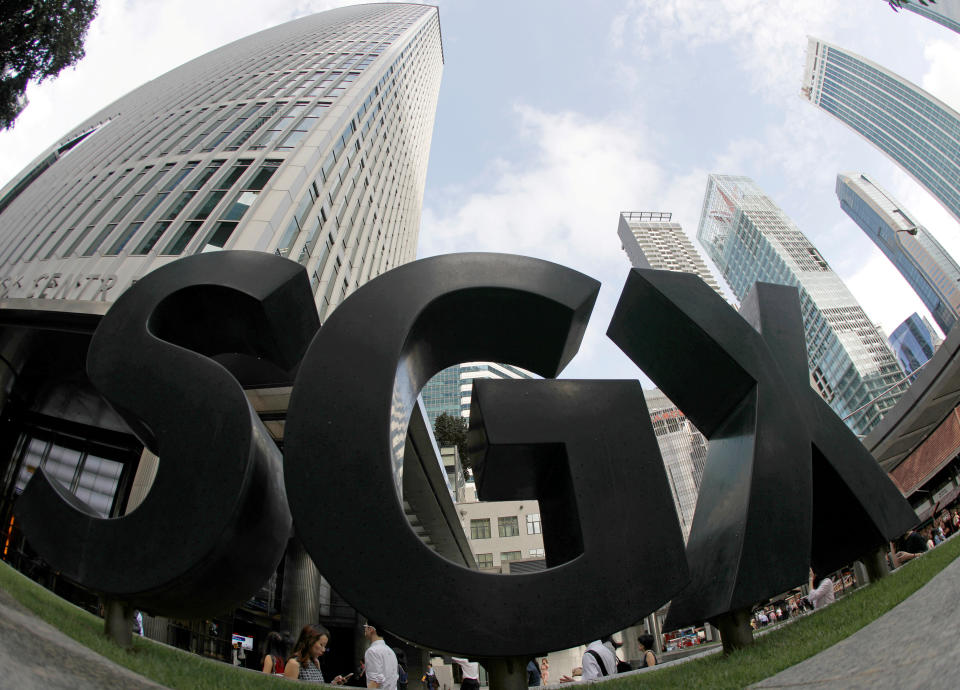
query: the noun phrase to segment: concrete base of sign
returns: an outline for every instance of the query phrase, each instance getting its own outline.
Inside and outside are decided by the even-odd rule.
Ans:
[[[128,603],[109,598],[103,598],[104,614],[104,631],[106,636],[120,647],[127,648],[132,647],[132,637],[133,623],[135,611]]]
[[[750,625],[751,613],[749,609],[740,609],[722,614],[713,621],[714,625],[719,629],[724,653],[728,654],[735,650],[752,645],[754,641],[752,629]]]
[[[528,680],[526,667],[529,659],[525,657],[507,657],[483,661],[482,663],[488,674],[490,690],[525,690],[528,686]]]

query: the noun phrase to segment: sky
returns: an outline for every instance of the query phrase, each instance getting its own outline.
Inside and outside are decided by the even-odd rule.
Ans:
[[[960,111],[960,35],[907,11],[893,12],[884,0],[522,0],[439,0],[445,64],[433,137],[417,256],[464,251],[492,251],[536,256],[579,270],[603,283],[581,350],[562,375],[571,378],[638,378],[642,374],[604,335],[630,266],[616,233],[620,211],[669,211],[694,240],[709,172],[752,177],[804,231],[877,324],[888,334],[913,312],[928,313],[899,273],[840,209],[834,190],[837,172],[864,172],[884,187],[956,257],[960,257],[960,227],[935,199],[864,139],[799,97],[808,35],[827,40],[885,66]],[[160,0],[101,0],[99,14],[89,29],[85,58],[74,68],[28,90],[29,104],[12,130],[0,132],[0,187],[79,122],[148,80],[225,43],[303,15],[351,3],[334,1]]]

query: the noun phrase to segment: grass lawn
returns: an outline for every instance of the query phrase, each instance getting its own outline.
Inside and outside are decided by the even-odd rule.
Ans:
[[[132,649],[126,650],[119,647],[105,637],[103,619],[72,605],[21,574],[0,560],[0,586],[24,606],[45,621],[79,642],[112,661],[156,682],[174,688],[192,689],[197,688],[207,689],[234,688],[239,689],[293,687],[286,680],[238,668],[177,649],[135,635]]]
[[[673,667],[608,681],[602,688],[740,688],[773,675],[821,651],[852,634],[901,602],[926,583],[960,554],[960,538],[950,540],[922,558],[910,561],[897,572],[876,584],[853,592],[827,608],[758,638],[753,646],[725,657],[719,654]],[[133,649],[120,649],[103,635],[103,620],[72,605],[0,562],[0,586],[36,615],[84,645],[117,663],[156,682],[174,688],[266,688],[289,687],[284,680],[232,667],[135,636]]]
[[[844,639],[893,608],[924,585],[960,554],[960,538],[953,538],[918,559],[910,561],[890,576],[870,586],[854,591],[827,608],[804,617],[780,629],[759,637],[751,647],[726,656],[718,654],[679,665],[606,682],[603,688],[742,688],[771,676],[810,657]]]

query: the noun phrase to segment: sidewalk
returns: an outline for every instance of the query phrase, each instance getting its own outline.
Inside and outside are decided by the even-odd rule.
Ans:
[[[105,688],[141,688],[162,689],[163,687],[136,674],[95,653],[38,618],[24,608],[5,591],[0,588],[0,669],[0,687],[30,690],[101,690]]]
[[[802,662],[752,686],[756,688],[839,687],[877,690],[887,688],[957,688],[956,670],[960,659],[960,577],[960,559],[957,559],[919,590],[890,611],[841,642]]]

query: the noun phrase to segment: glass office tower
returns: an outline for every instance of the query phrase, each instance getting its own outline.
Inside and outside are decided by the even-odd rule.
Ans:
[[[799,292],[805,332],[811,383],[837,414],[859,435],[867,434],[906,390],[903,373],[884,339],[844,284],[808,239],[781,209],[749,178],[710,174],[698,231],[698,239],[723,276],[738,299],[742,300],[756,281],[796,286]]]
[[[680,410],[659,390],[659,389],[643,390],[653,428],[663,460],[682,531],[685,541],[689,537],[706,460],[708,445],[706,438],[694,427]]]
[[[926,323],[917,313],[913,313],[893,331],[888,340],[897,358],[904,370],[910,377],[911,382],[916,378],[918,369],[922,366],[933,356],[938,343],[934,343],[934,335]]]
[[[928,231],[916,223],[888,193],[862,173],[842,173],[837,176],[836,193],[842,208],[898,269],[923,302],[944,334],[948,334],[957,321],[960,310],[960,267]]]
[[[713,289],[722,296],[722,292],[716,279],[709,270],[705,262],[683,230],[680,224],[672,221],[672,214],[668,212],[621,212],[618,227],[618,232],[623,248],[634,267],[668,270],[692,273],[699,276]]]
[[[444,413],[450,416],[469,418],[473,381],[480,378],[495,379],[525,379],[538,378],[534,374],[513,365],[489,362],[469,362],[449,367],[434,376],[422,390],[421,395],[431,426],[435,423],[437,417]]]
[[[960,220],[960,115],[945,104],[915,85],[872,62],[819,39],[810,38],[801,93],[804,98],[834,116],[864,137],[887,155],[939,200],[954,217]]]

